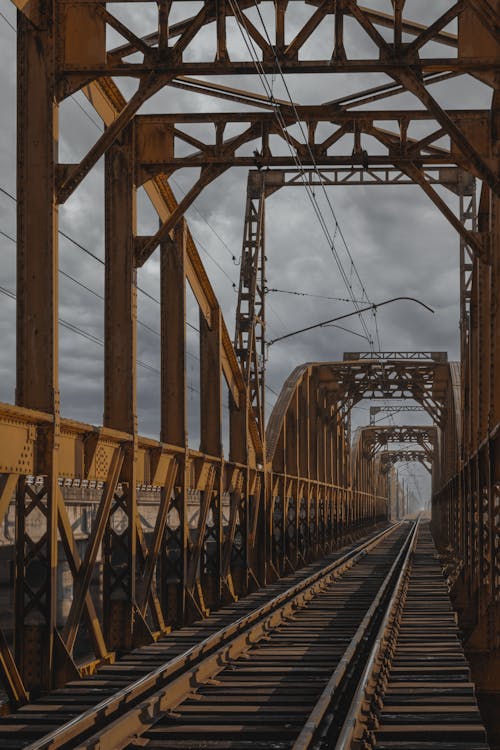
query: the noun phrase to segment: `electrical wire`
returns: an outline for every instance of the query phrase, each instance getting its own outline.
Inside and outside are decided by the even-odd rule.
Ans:
[[[192,236],[196,243],[200,248],[224,275],[231,284],[234,291],[237,292],[238,288],[235,282],[222,266],[211,254],[198,236],[197,236],[191,231]],[[202,213],[194,205],[190,206],[196,211],[218,238],[229,253],[235,265],[241,265],[241,260],[237,261],[235,255],[231,253],[230,249],[224,241]],[[268,303],[269,310],[272,312],[285,329],[285,324],[284,322],[276,310]],[[182,190],[175,179],[170,178],[171,181],[176,184],[180,192],[184,194]]]
[[[217,267],[229,281],[234,291],[237,291],[237,286],[233,279],[229,275],[221,265],[210,253],[206,248],[199,238],[191,232],[192,236],[196,243],[201,249],[208,257]]]
[[[230,282],[234,291],[238,291],[237,285],[226,271],[212,255],[208,251],[200,239],[191,231],[192,237],[202,250],[224,275]],[[190,208],[194,209],[215,235],[220,241],[232,259],[235,265],[241,265],[241,259],[237,260],[236,256],[232,252],[227,244],[210,223],[206,217],[201,213],[197,207],[193,204]],[[269,309],[285,329],[286,325],[276,310],[270,303],[267,303]],[[170,177],[170,181],[176,185],[181,194],[185,196],[184,192],[177,181],[172,177]]]
[[[197,205],[191,204],[190,209],[194,210],[207,225],[220,242],[231,258],[235,265],[240,265],[241,260],[238,260],[228,245],[218,232],[212,225],[206,217],[196,206]],[[177,188],[183,197],[186,197],[186,193],[181,187],[176,179],[170,176],[169,181],[176,185]]]
[[[59,229],[58,233],[87,255],[103,266],[105,266],[105,261],[91,251],[69,235]],[[159,305],[162,303],[148,291],[138,285],[136,285],[137,290],[147,298]],[[7,196],[12,200],[17,203],[17,198],[11,193],[2,187],[0,185],[0,192]],[[186,325],[198,333],[200,332],[198,328],[186,320]],[[0,230],[1,234],[16,243],[16,240],[4,232]]]
[[[59,318],[59,322],[62,326],[96,344],[104,347],[104,341],[90,333],[69,322]],[[58,233],[100,264],[104,266],[105,262],[73,238],[59,229]],[[104,301],[104,297],[97,292],[76,279],[62,269],[58,269],[59,273]],[[233,262],[237,263],[236,259],[225,242],[198,209],[194,208],[231,255]],[[74,102],[101,133],[103,128],[97,122],[75,97],[70,95]],[[204,253],[213,261],[229,280],[235,289],[235,284],[226,272],[203,246]],[[137,285],[137,290],[157,304],[161,304],[159,300],[143,288]],[[161,375],[161,371],[146,363],[137,360],[138,365],[156,374]],[[138,324],[155,335],[162,336],[159,332],[138,319]],[[16,294],[0,285],[0,292],[16,301]],[[10,28],[17,34],[17,30],[0,10],[0,15]],[[1,192],[17,203],[17,198],[0,186]],[[186,320],[186,325],[199,334],[200,329]],[[15,243],[15,239],[0,229],[0,234]],[[187,355],[198,361],[201,359],[190,352],[185,351]],[[187,385],[188,390],[200,393],[199,389]],[[228,408],[224,403],[224,408]]]
[[[367,338],[364,334],[354,331],[351,329],[335,324],[329,324],[324,327],[333,327],[343,331],[367,340]]]
[[[59,234],[83,252],[103,266],[105,266],[105,262],[98,256],[62,230],[59,230]],[[223,268],[204,246],[198,238],[194,238],[199,246],[229,280],[235,290],[237,286]],[[149,292],[140,286],[136,285],[137,290],[149,299],[158,305],[162,303]],[[4,194],[16,203],[17,201],[15,196],[0,186],[0,192]],[[186,321],[186,325],[199,334],[199,329],[188,321]],[[1,230],[0,233],[11,241],[16,242],[14,238]],[[276,311],[270,306],[271,310],[281,322],[283,326],[285,325]],[[86,288],[83,284],[70,276],[74,282]],[[140,321],[137,321],[145,328],[151,330],[148,326]],[[93,290],[87,288],[92,293],[97,296],[101,296]],[[156,331],[152,331],[158,335],[161,335]],[[64,275],[69,275],[64,272],[60,271]]]
[[[278,397],[279,395],[275,390],[266,383],[265,386],[265,388]]]
[[[80,109],[89,120],[95,125],[98,130],[102,133],[103,129],[102,127],[83,106],[76,98],[73,94],[71,98],[73,101]]]
[[[220,235],[195,205],[193,208],[216,236],[230,256],[234,263],[237,264],[236,257],[227,244]],[[102,265],[104,265],[104,261],[61,230],[58,232],[65,238]],[[196,240],[202,249],[212,261],[227,278],[236,292],[236,284],[225,270],[208,251],[197,238]],[[299,120],[295,106],[291,98],[290,93],[277,58],[275,54],[275,61],[284,84],[291,103],[296,115],[298,124],[304,137],[305,137],[302,125]],[[73,95],[72,97],[75,103],[82,111],[99,131],[102,130],[100,126],[77,100]],[[343,238],[339,224],[334,213],[333,208],[325,190],[323,182],[321,183],[335,222],[335,231],[340,233]],[[160,304],[158,300],[139,286],[136,289],[158,304]],[[256,5],[259,16],[270,44],[269,36],[261,15],[258,6]],[[315,169],[321,181],[321,176],[319,172],[310,148],[307,143],[307,139],[305,139],[314,163]],[[286,136],[286,126],[284,122],[281,126],[289,147],[292,153],[290,145]],[[1,12],[0,14],[3,18],[15,33],[15,28]],[[7,195],[14,200],[16,198],[1,187],[0,191]],[[270,88],[270,99],[272,103],[275,103],[273,91],[273,87]],[[275,310],[270,305],[270,308],[279,319],[283,325],[285,325]],[[335,250],[333,240],[331,240],[330,245],[333,253]],[[182,189],[176,180],[172,180],[177,186],[182,193]],[[368,331],[365,331],[367,339],[371,342],[371,338]],[[304,172],[303,165],[301,165],[301,173],[304,179]],[[239,27],[241,33],[241,22],[237,19]],[[195,330],[199,330],[189,323],[187,324]],[[364,292],[364,288],[358,274],[359,280]],[[246,45],[251,55],[252,54],[247,44]],[[348,251],[353,266],[354,268],[354,264]],[[314,191],[311,191],[313,195],[314,197]],[[339,265],[340,259],[337,260]],[[273,75],[273,83],[274,81],[274,73]]]
[[[299,165],[306,189],[312,199],[316,214],[336,261],[348,289],[352,289],[352,285],[347,278],[334,244],[335,236],[338,233],[342,240],[351,262],[351,270],[354,270],[360,284],[364,297],[370,301],[355,265],[327,192],[299,118],[297,111],[292,99],[278,59],[275,52],[275,63],[293,109],[299,127],[312,161],[334,220],[335,226],[334,236],[331,237],[321,210],[317,203],[314,191],[310,190],[305,180],[304,168],[299,159],[294,159]],[[60,319],[61,325],[94,343],[104,346],[104,341],[67,321]],[[234,264],[238,264],[236,257],[223,239],[197,207],[193,206],[194,209],[219,240],[230,256]],[[60,229],[59,231],[61,235],[100,264],[104,265],[104,261]],[[361,303],[351,296],[351,299],[341,298],[332,298],[322,295],[317,295],[273,289],[268,291],[282,292],[299,296],[306,296],[352,302],[355,306]],[[196,241],[210,259],[228,279],[235,290],[236,285],[229,275],[207,250],[197,237]],[[98,298],[104,299],[104,297],[59,268],[59,273],[69,279]],[[72,97],[75,103],[100,132],[101,127],[73,95]],[[293,156],[293,151],[287,137],[286,124],[281,117],[280,127]],[[256,2],[254,3],[271,48],[273,48],[259,8]],[[148,364],[138,360],[137,362],[141,367],[160,375],[160,371]],[[138,285],[137,290],[156,303],[160,304],[159,300]],[[140,325],[154,334],[160,336],[159,332],[139,320]],[[271,102],[276,106],[274,98],[274,73],[273,75],[273,85],[270,89],[269,96]],[[371,338],[361,314],[359,316],[366,333],[366,337],[371,343]],[[16,300],[16,295],[0,286],[0,291]],[[15,28],[0,11],[0,15],[15,33]],[[0,191],[15,201],[15,197],[0,187]],[[1,234],[14,242],[16,240],[0,230]],[[273,389],[266,385],[267,389],[277,396],[278,395]],[[240,21],[235,14],[240,30],[243,35]],[[190,327],[199,332],[198,328],[187,322]],[[259,74],[262,82],[268,81]],[[177,181],[173,180],[181,192]],[[275,108],[275,115],[280,111]],[[253,56],[247,44],[251,57]],[[198,358],[188,352],[188,355]],[[257,64],[257,57],[253,60]],[[233,0],[229,0],[231,5]],[[376,316],[374,312],[376,326]],[[191,387],[192,390],[198,390]]]
[[[59,318],[59,324],[63,327],[87,340],[99,346],[104,347],[105,343],[103,339],[79,327],[72,323],[61,318]],[[137,365],[148,371],[161,377],[161,371],[150,364],[137,359],[136,361]],[[16,294],[10,290],[0,285],[0,293],[16,301]],[[199,389],[191,385],[187,384],[187,389],[193,392],[200,393]]]
[[[104,347],[105,343],[101,338],[90,332],[85,330],[74,324],[64,319],[58,318],[60,325],[74,333],[99,346]],[[136,360],[138,365],[156,374],[161,375],[161,371],[147,363],[143,362],[140,360]],[[10,290],[0,285],[0,292],[12,299],[16,301],[16,294]]]
[[[101,294],[66,272],[59,268],[58,271],[60,275],[68,279],[102,301],[105,301],[105,297]],[[161,333],[138,318],[137,324],[152,333],[158,337],[161,337]],[[15,238],[2,230],[0,230],[0,234],[15,244],[16,244]],[[199,361],[199,357],[187,351],[186,354],[191,357]]]
[[[276,288],[267,288],[266,291],[268,293],[280,293],[290,295],[305,297],[309,297],[328,300],[335,301],[346,302],[351,303],[353,299],[349,298],[336,297],[324,295],[307,292],[288,290],[284,290]],[[364,304],[364,301],[360,300],[355,300],[360,304]]]
[[[275,115],[289,149],[291,155],[300,173],[305,188],[321,227],[345,284],[351,294],[352,302],[357,310],[357,304],[352,293],[352,285],[347,275],[335,245],[335,237],[339,233],[351,263],[351,270],[354,269],[362,290],[363,295],[369,303],[370,301],[358,272],[325,187],[324,183],[301,123],[277,56],[258,6],[254,0],[254,3],[270,47],[274,53],[275,66],[282,80],[296,119],[297,124],[302,134],[312,162],[331,212],[335,223],[333,238],[317,201],[315,193],[310,187],[305,177],[305,171],[299,155],[294,152],[288,139],[287,127],[278,104],[274,98],[273,92],[268,83],[263,67],[259,61],[253,41],[247,32],[248,40],[243,31],[244,26],[241,20],[244,16],[236,1],[229,0],[243,40],[253,62],[260,80],[274,110]],[[358,313],[363,328],[373,351],[373,343],[365,321],[362,315]],[[376,335],[379,348],[381,348],[377,319],[374,314]]]
[[[346,240],[334,210],[333,205],[327,192],[322,174],[319,169],[293,100],[281,67],[275,48],[272,44],[259,7],[256,0],[253,1],[256,9],[268,42],[273,52],[276,67],[281,78],[294,113],[295,117],[314,168],[320,183],[324,197],[328,205],[334,221],[335,227],[334,235],[331,246],[332,252],[336,258],[339,271],[342,264],[339,257],[337,260],[337,255],[334,244],[335,234],[338,233],[341,238],[348,256],[351,263],[351,273],[354,271],[362,290],[363,295],[370,304],[371,302],[358,271]],[[379,351],[381,346],[376,315],[376,311],[373,309],[372,314],[374,318]],[[352,286],[349,280],[348,288],[352,291]],[[353,300],[355,307],[357,303]],[[369,334],[365,331],[369,339]]]
[[[105,261],[91,251],[69,235],[59,229],[58,233],[86,254],[103,266],[105,266]],[[158,305],[161,305],[161,302],[149,292],[138,285],[136,287],[138,291]],[[0,192],[7,196],[15,202],[18,202],[15,196],[0,186]],[[198,333],[200,332],[198,328],[186,320],[186,325]],[[0,234],[6,237],[11,241],[16,242],[16,240],[4,232],[0,230]],[[92,290],[88,290],[95,294],[97,294]]]
[[[3,13],[4,12],[0,12],[0,15],[10,28],[16,33],[17,33],[17,29],[14,26],[7,18]]]
[[[87,255],[103,266],[105,266],[105,261],[91,251],[69,235],[59,229],[58,233]],[[136,285],[137,290],[147,298],[159,305],[161,305],[160,299],[159,300],[146,290],[138,285]],[[2,187],[0,185],[0,192],[7,196],[12,200],[17,203],[17,198],[11,193]],[[198,333],[200,332],[198,328],[186,320],[186,325]],[[5,232],[0,232],[2,234],[15,242],[12,237],[8,236]]]

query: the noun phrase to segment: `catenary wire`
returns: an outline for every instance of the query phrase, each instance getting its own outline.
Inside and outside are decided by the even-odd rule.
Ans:
[[[273,53],[275,64],[278,71],[293,110],[296,121],[303,138],[315,171],[320,182],[323,194],[329,208],[335,224],[335,230],[341,238],[351,264],[351,273],[353,270],[361,287],[362,292],[367,301],[371,303],[354,261],[341,227],[334,210],[333,205],[327,192],[323,179],[301,122],[278,58],[275,47],[273,46],[259,7],[256,0],[253,1],[256,9],[268,42]],[[378,328],[378,324],[375,309],[372,313],[374,318],[379,351],[381,349],[381,345]],[[333,255],[336,256],[334,244],[335,232],[331,248]],[[349,282],[349,290],[352,286]],[[353,299],[353,303],[356,308],[356,304]]]
[[[105,297],[98,292],[77,279],[75,277],[59,268],[58,271],[60,275],[68,279],[88,292],[103,301],[105,301]],[[138,318],[137,322],[140,326],[157,336],[161,338],[161,333]],[[15,238],[2,230],[0,230],[0,234],[15,244],[16,242]],[[199,361],[199,357],[198,357],[187,350],[186,354],[191,357]]]
[[[17,29],[14,26],[7,18],[3,13],[4,12],[0,12],[0,15],[10,28],[16,33],[17,33]]]
[[[352,298],[347,298],[330,296],[308,292],[290,290],[286,290],[275,288],[267,288],[265,292],[272,293],[279,293],[289,295],[299,296],[304,297],[309,297],[328,300],[334,301],[347,302],[352,302]],[[360,304],[365,302],[361,300],[356,300]]]
[[[273,92],[270,88],[263,68],[259,61],[253,41],[247,33],[248,39],[243,32],[244,26],[241,21],[244,16],[238,5],[234,5],[233,0],[229,0],[243,40],[253,62],[262,85],[274,109],[274,113],[281,129],[291,155],[299,171],[305,188],[321,227],[329,245],[347,289],[352,293],[352,286],[344,268],[335,246],[335,236],[341,230],[334,212],[312,152],[306,138],[282,71],[276,53],[274,53],[276,67],[282,79],[291,104],[294,110],[297,122],[305,140],[305,144],[308,148],[310,155],[335,221],[335,231],[332,237],[321,209],[317,201],[315,193],[307,182],[303,165],[298,154],[294,153],[289,141],[285,123],[279,107],[273,96]],[[351,261],[351,268],[355,269],[364,295],[369,302],[368,296],[355,267],[354,261],[342,236],[343,240]],[[363,316],[359,314],[361,323],[372,348],[373,344]],[[273,48],[270,38],[256,3],[256,7],[269,43],[271,48]],[[354,295],[351,294],[355,310],[358,304],[354,300]],[[380,349],[380,340],[378,334],[378,327],[376,324],[376,332]]]
[[[198,208],[194,205],[193,208],[207,225],[218,239],[229,254],[235,265],[238,265],[238,261],[227,244]],[[59,234],[79,248],[99,263],[104,265],[104,261],[60,229]],[[234,290],[236,291],[236,284],[222,266],[213,257],[197,238],[196,241],[209,258],[229,280]],[[74,102],[94,125],[101,132],[100,126],[77,100],[73,95],[72,98]],[[158,300],[145,290],[138,286],[138,290],[147,297],[159,304]],[[285,324],[274,308],[269,304],[269,308],[274,315],[279,319],[282,325]],[[14,196],[0,187],[0,191],[14,200],[16,200]],[[15,33],[16,30],[4,15],[0,13],[4,19]],[[182,190],[177,181],[172,179],[182,193]],[[188,326],[198,331],[192,324],[187,323]],[[271,88],[271,97],[273,92]]]
[[[103,266],[106,264],[102,259],[76,240],[62,230],[59,230],[59,234],[83,252]],[[235,289],[235,284],[226,272],[211,255],[200,241],[199,238],[195,238],[200,247],[225,275]],[[137,284],[136,288],[140,292],[147,298],[159,305],[162,303],[153,295],[142,287]],[[0,186],[0,192],[8,197],[15,202],[18,202],[14,195]],[[275,309],[269,304],[270,310],[278,319],[283,326],[285,325],[283,321]],[[186,321],[186,325],[199,334],[199,329],[188,321]],[[4,235],[10,240],[14,242],[16,240],[6,233],[0,230],[0,234]],[[99,296],[94,290],[88,289],[90,292]],[[81,286],[86,286],[76,280],[72,279]],[[143,327],[148,328],[146,324],[139,321]]]
[[[72,323],[61,318],[58,318],[60,325],[74,333],[97,345],[104,347],[105,343],[103,339],[79,327]],[[137,365],[157,375],[161,375],[161,371],[153,366],[140,360],[136,360]],[[16,294],[10,290],[0,285],[0,293],[16,301]],[[194,392],[200,393],[199,389],[189,384],[185,387]]]
[[[282,79],[291,103],[296,115],[297,121],[308,148],[314,164],[316,172],[320,175],[309,145],[305,136],[294,104],[291,98],[290,93],[277,58],[275,54],[275,60],[279,74]],[[351,260],[352,267],[354,268],[364,294],[368,298],[344,238],[323,183],[321,182],[322,187],[334,218],[336,231],[338,231],[343,240],[347,251]],[[198,214],[219,240],[230,256],[235,263],[237,262],[235,256],[222,238],[202,213],[195,206],[194,208]],[[58,231],[62,236],[88,255],[104,266],[104,261],[71,237],[61,230]],[[61,269],[58,270],[61,274],[100,299],[104,299],[103,296],[65,272]],[[231,278],[218,262],[216,261],[198,239],[196,241],[211,260],[228,279],[234,288],[236,286]],[[61,324],[77,332],[81,335],[85,335],[96,343],[105,343],[95,339],[92,334],[88,334],[82,330],[66,321],[61,321]],[[102,130],[99,125],[73,95],[72,97],[75,103],[98,130]],[[137,285],[137,289],[147,297],[159,305],[161,303],[155,297]],[[159,332],[155,330],[143,322],[138,320],[138,324],[142,326],[154,334],[160,336]],[[261,15],[260,10],[256,4],[257,11],[269,41],[269,36]],[[4,20],[15,33],[15,27],[10,23],[1,11],[0,14]],[[16,199],[12,194],[0,187],[0,191],[15,201]],[[142,366],[156,372],[160,372],[145,363],[137,362]],[[0,230],[0,233],[14,242],[16,241],[4,232]],[[312,295],[296,293],[302,296],[314,296],[321,297],[324,295]],[[291,149],[290,145],[286,136],[285,128],[282,128],[289,147]],[[334,253],[334,243],[332,239],[330,247]],[[187,322],[187,325],[197,331],[196,327]],[[274,100],[273,91],[271,87],[271,100]],[[341,299],[340,301],[349,301],[354,302],[354,300]],[[196,359],[198,358],[188,352],[188,354]],[[304,173],[303,166],[301,166],[302,175]],[[366,337],[370,340],[369,332]],[[241,32],[241,23],[238,21],[240,28]],[[179,189],[178,183],[175,181]],[[271,391],[276,395],[275,391]]]
[[[202,212],[197,208],[195,204],[192,204],[190,208],[196,212],[200,217],[207,225],[220,242],[231,258],[235,265],[240,265],[240,263],[226,242],[220,235]],[[176,185],[177,188],[184,198],[186,194],[175,178],[170,177],[169,181]]]

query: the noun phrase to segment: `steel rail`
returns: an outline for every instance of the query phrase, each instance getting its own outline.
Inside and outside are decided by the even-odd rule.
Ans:
[[[178,697],[181,689],[192,689],[194,678],[201,678],[207,669],[212,669],[220,664],[222,669],[227,658],[233,658],[255,639],[274,627],[324,586],[364,557],[369,551],[403,525],[401,521],[383,530],[317,572],[313,573],[251,612],[206,638],[202,641],[69,721],[30,744],[25,750],[54,750],[67,747],[82,749],[97,746],[95,736],[84,740],[94,730],[99,732],[98,748],[115,750],[126,745],[132,736],[143,728],[147,717],[152,720],[153,714],[166,711],[166,702],[174,700],[174,694]],[[106,725],[101,731],[99,727],[103,721]]]
[[[135,741],[148,746],[148,740],[142,736],[169,717],[177,717],[185,701],[216,678],[215,684],[219,684],[220,674],[245,653],[258,644],[262,639],[271,640],[277,627],[290,620],[292,626],[299,607],[307,605],[318,593],[317,600],[321,600],[321,592],[327,591],[332,578],[321,579],[313,586],[269,616],[264,623],[259,622],[252,628],[250,633],[245,633],[214,654],[210,655],[191,672],[182,675],[167,686],[161,695],[156,695],[142,703],[126,715],[117,718],[114,722],[76,746],[75,750],[86,750],[98,748],[102,750],[118,750],[130,747]],[[401,542],[397,554],[397,560],[400,561],[412,537],[412,528]],[[390,571],[381,584],[383,588],[397,569],[392,564]],[[366,553],[355,557],[359,563],[366,558]],[[250,665],[253,658],[249,653],[247,658]],[[341,570],[350,569],[354,566],[349,564]],[[368,618],[372,621],[373,611]],[[339,571],[335,571],[334,580]]]
[[[409,546],[406,557],[388,606],[379,628],[377,636],[373,644],[347,715],[345,719],[334,750],[350,750],[357,729],[360,723],[360,717],[366,697],[367,688],[373,674],[376,663],[381,653],[388,632],[391,628],[391,619],[403,597],[400,597],[404,583],[410,570],[411,561],[418,536],[418,532],[421,516],[419,516],[415,525],[412,542]]]
[[[405,581],[401,588],[401,595],[395,605],[378,653],[375,657],[371,674],[365,673],[364,696],[361,689],[353,704],[352,719],[358,717],[357,725],[353,720],[346,736],[345,748],[371,748],[396,747],[459,748],[471,750],[490,750],[487,733],[478,706],[476,687],[471,680],[471,670],[464,652],[462,639],[429,524],[422,519],[417,542]]]
[[[325,728],[325,719],[334,698],[342,684],[348,670],[354,662],[359,651],[359,647],[366,639],[369,629],[398,569],[400,569],[381,627],[387,623],[389,614],[392,610],[394,600],[400,590],[402,581],[408,568],[408,563],[418,535],[418,519],[404,543],[398,555],[394,561],[375,598],[367,611],[345,653],[336,668],[309,716],[302,731],[292,746],[292,750],[308,750],[316,740],[318,733]],[[379,642],[381,630],[379,629],[375,643]],[[369,657],[370,665],[373,653],[373,649]],[[352,707],[345,721],[351,716]],[[344,746],[337,744],[336,750]],[[401,566],[401,560],[404,556],[404,560]]]
[[[121,750],[130,746],[131,741],[138,739],[171,712],[175,716],[175,710],[198,688],[217,677],[231,663],[289,619],[294,619],[294,615],[298,609],[304,606],[316,595],[321,593],[338,575],[366,557],[367,550],[365,549],[334,570],[330,575],[315,574],[316,583],[304,588],[299,594],[243,632],[222,648],[210,654],[195,666],[194,670],[185,672],[158,692],[135,707],[125,715],[120,716],[80,744],[76,745],[75,750]],[[400,560],[412,538],[413,528],[403,541],[396,559]],[[397,567],[393,564],[382,585],[384,591]],[[376,547],[389,533],[381,534],[375,544],[369,544],[369,548]],[[370,611],[368,621],[372,621],[374,612]],[[377,592],[377,607],[381,601]],[[387,530],[390,534],[394,529]]]
[[[335,570],[333,576],[315,575],[316,583],[306,589],[272,613],[263,621],[259,621],[248,631],[235,638],[226,646],[209,656],[195,667],[195,671],[185,673],[168,685],[165,690],[145,701],[124,717],[119,717],[112,723],[76,747],[76,750],[117,750],[128,747],[131,741],[138,738],[167,716],[183,703],[196,689],[215,677],[231,663],[273,630],[294,616],[296,611],[307,604],[316,594],[320,594],[336,576],[348,569],[365,557],[366,549]],[[391,568],[382,585],[384,592],[396,569],[397,562]],[[396,559],[400,560],[412,536],[412,531],[404,541]],[[375,544],[369,544],[370,548],[374,547],[388,535],[384,533]],[[374,616],[370,610],[369,621]],[[377,603],[381,600],[377,597]]]

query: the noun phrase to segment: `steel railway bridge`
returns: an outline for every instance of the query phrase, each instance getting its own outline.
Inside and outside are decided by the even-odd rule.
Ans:
[[[13,0],[17,8],[17,325],[16,404],[0,403],[0,520],[15,518],[8,583],[1,581],[15,616],[0,629],[1,740],[4,747],[269,747],[488,748],[476,695],[493,745],[499,747],[500,655],[500,188],[499,156],[500,4],[497,0],[463,0],[438,3],[432,23],[412,22],[413,1],[339,0],[161,0],[143,4],[153,25],[149,34],[139,37],[109,0]],[[444,352],[350,352],[341,361],[296,363],[267,419],[264,412],[266,338],[265,203],[270,194],[305,182],[309,185],[420,186],[456,232],[459,241],[461,362],[450,362]],[[103,157],[105,178],[105,286],[104,413],[102,427],[75,421],[60,414],[58,366],[58,211]],[[233,166],[249,169],[235,329],[227,325],[183,214],[204,188]],[[137,426],[137,272],[157,250],[160,258],[161,429],[158,441],[140,435]],[[247,80],[258,74],[385,77],[386,81],[335,100],[308,105],[256,94]],[[59,107],[76,92],[83,92],[103,123],[102,133],[76,163],[58,161]],[[200,450],[189,449],[187,436],[186,291],[189,286],[199,307]],[[432,475],[432,540],[426,518],[404,522],[405,506],[394,467],[401,460],[421,462]],[[363,399],[405,399],[423,415],[420,425],[379,425],[374,418],[351,439],[351,410]],[[491,89],[491,109],[445,109],[433,94],[433,86],[469,75]],[[181,89],[192,110],[145,114],[143,108],[159,91]],[[145,237],[136,231],[136,194],[142,188],[158,215],[158,231]],[[168,180],[178,169],[193,170],[192,186],[178,203]],[[229,456],[222,449],[223,389],[230,395]],[[352,28],[365,37],[373,53],[361,59],[352,45]],[[60,611],[63,563],[71,579],[69,603]],[[250,43],[254,61],[234,51],[237,31]],[[84,511],[90,520],[84,542],[75,536],[75,522]],[[390,109],[391,98],[410,93],[414,108]],[[260,30],[255,13],[273,12],[272,30]],[[195,100],[200,93],[215,103],[212,111],[200,112]],[[439,550],[460,631],[456,624],[434,545]],[[319,27],[327,30],[325,47],[309,45]],[[305,18],[297,28],[288,18],[299,5]],[[456,214],[443,195],[458,197]],[[233,111],[219,111],[217,100],[232,104]],[[144,528],[145,506],[153,521]]]

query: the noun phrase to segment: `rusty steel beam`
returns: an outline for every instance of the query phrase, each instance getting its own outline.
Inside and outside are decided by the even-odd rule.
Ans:
[[[58,357],[58,284],[57,201],[55,191],[56,164],[54,157],[58,110],[55,100],[56,37],[53,22],[56,5],[50,2],[45,10],[47,23],[38,27],[22,14],[18,13],[18,186],[17,329],[16,403],[20,406],[45,412],[51,416],[51,423],[45,434],[41,472],[46,477],[38,492],[26,487],[23,478],[17,484],[16,566],[15,609],[17,626],[14,648],[20,675],[27,689],[41,686],[51,688],[58,638],[56,631],[57,573],[57,492],[60,418],[59,410]],[[32,537],[29,517],[33,511],[42,513],[45,520],[45,533],[40,541]],[[34,570],[38,574],[31,580]]]
[[[267,170],[260,173],[265,181],[266,197],[282,187],[299,187],[303,188],[305,184],[312,186],[357,186],[412,185],[416,184],[404,171],[393,167],[366,167],[354,164],[350,166],[326,167],[297,169],[297,168]],[[466,198],[471,198],[474,181],[467,173],[457,167],[431,168],[424,169],[425,178],[429,185],[442,185],[455,194],[459,193]]]
[[[265,269],[265,177],[262,173],[249,172],[247,187],[247,197],[245,213],[236,316],[234,347],[244,376],[249,400],[264,444],[265,434],[265,360],[266,356],[265,339],[266,322],[265,313],[266,280]]]
[[[108,52],[109,61],[123,64],[123,60],[135,52],[141,53],[145,61],[161,63],[165,55],[165,41],[177,40],[172,46],[177,59],[203,24],[216,22],[214,26],[217,53],[215,62],[224,70],[231,62],[227,49],[227,38],[226,19],[233,16],[253,41],[261,54],[264,62],[272,59],[274,54],[278,54],[282,63],[288,60],[297,60],[299,52],[321,21],[332,16],[335,29],[334,46],[329,58],[335,62],[348,64],[343,42],[343,16],[348,15],[354,18],[361,27],[368,31],[379,45],[383,47],[384,41],[377,28],[384,27],[394,30],[395,49],[402,53],[401,38],[403,32],[416,37],[413,43],[415,52],[430,40],[454,47],[459,45],[458,36],[441,31],[443,27],[464,10],[465,2],[457,3],[431,25],[425,26],[404,18],[398,5],[393,15],[360,7],[355,3],[346,3],[341,7],[318,2],[316,10],[290,43],[284,44],[284,28],[286,16],[286,5],[282,5],[278,14],[274,40],[267,36],[264,37],[244,12],[252,3],[244,0],[235,7],[233,3],[224,3],[214,9],[208,4],[195,15],[173,24],[169,24],[168,11],[159,13],[157,30],[139,39],[126,28],[122,29],[123,35],[128,39],[128,43]],[[101,18],[116,27],[119,22],[111,14]],[[421,63],[420,58],[414,54],[410,59],[413,65]],[[409,59],[403,52],[400,62],[405,62]],[[102,62],[99,55],[95,55],[95,62]],[[490,25],[490,33],[495,26]]]
[[[389,466],[401,462],[420,462],[431,473],[431,469],[432,459],[425,450],[402,450],[390,450],[382,451],[380,455],[382,465]]]
[[[435,426],[401,425],[375,426],[366,427],[361,429],[361,449],[368,460],[371,459],[379,452],[387,449],[388,444],[397,444],[401,445],[415,444],[419,445],[425,452],[431,461],[433,458],[434,450],[437,443],[437,431]]]

